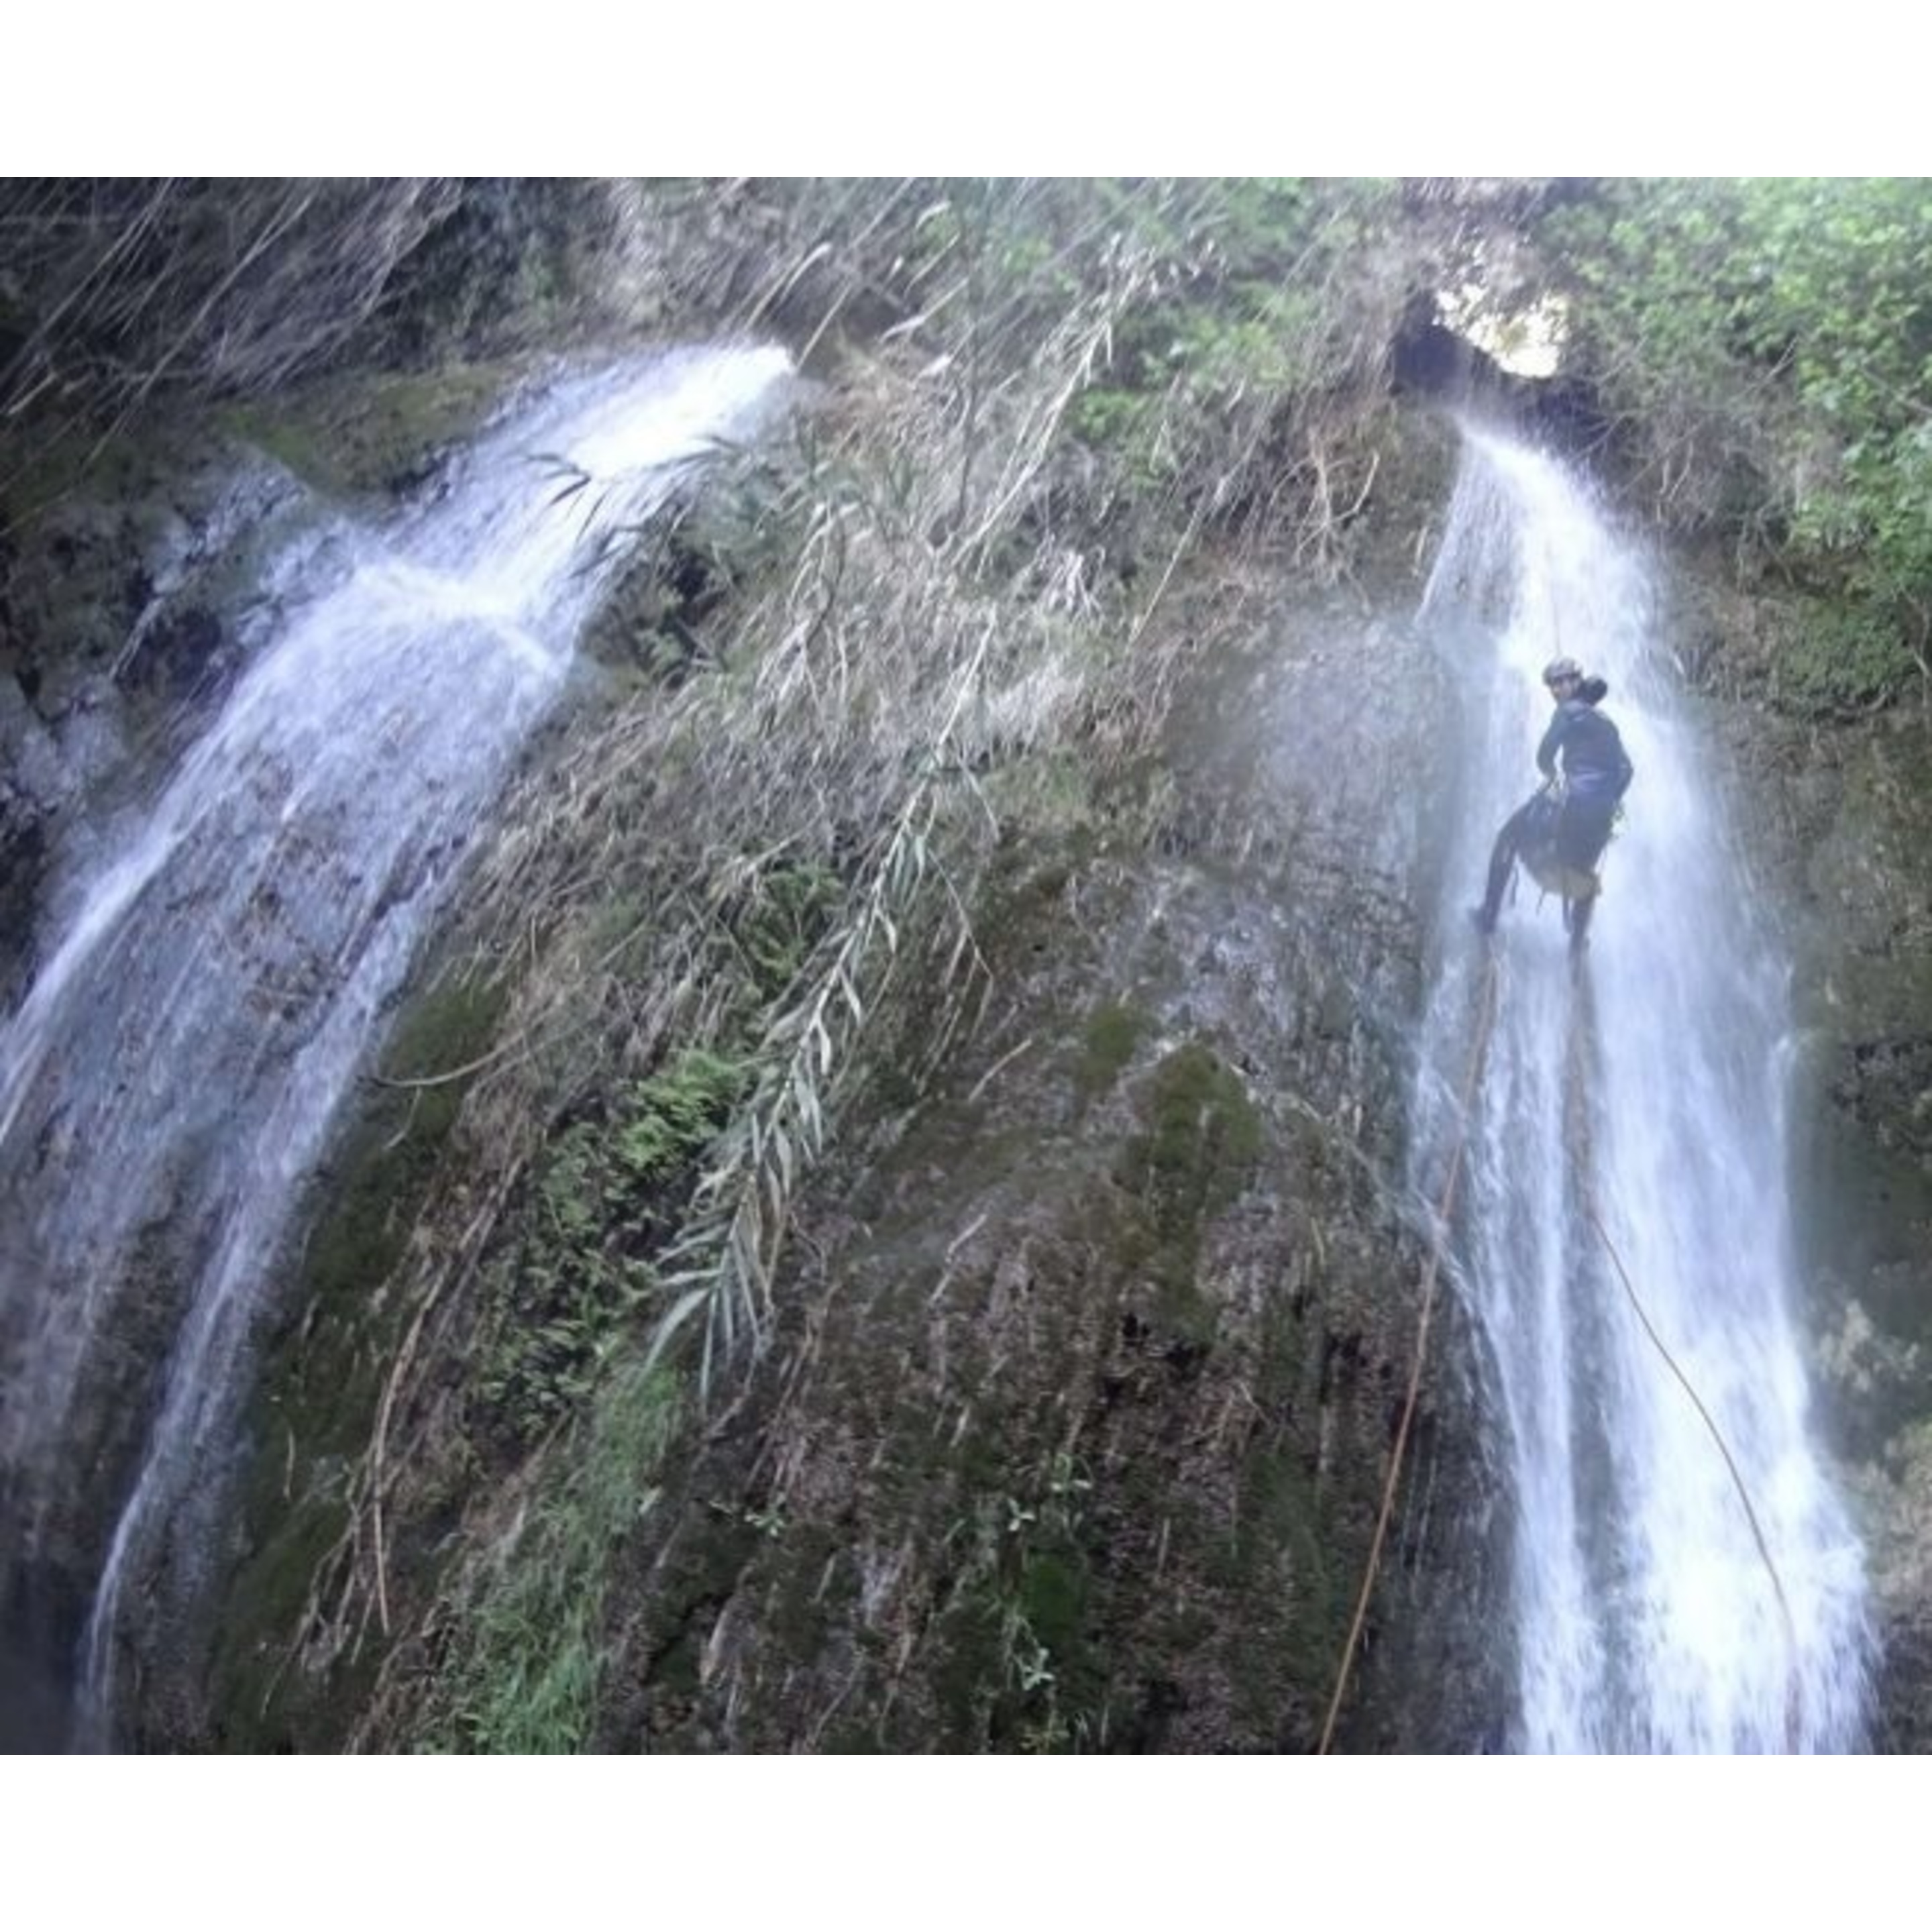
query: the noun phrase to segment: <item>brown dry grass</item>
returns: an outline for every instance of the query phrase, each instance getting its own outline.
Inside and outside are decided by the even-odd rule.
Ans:
[[[743,1024],[748,973],[734,945],[732,914],[801,864],[836,877],[841,896],[812,956],[755,1022],[754,1083],[713,1149],[664,1268],[648,1357],[694,1342],[697,1376],[715,1402],[771,1328],[790,1208],[878,1040],[916,1034],[942,1052],[974,981],[970,910],[1000,830],[981,777],[1037,754],[1070,749],[1089,770],[1131,756],[1159,726],[1191,640],[1148,620],[1203,538],[1237,534],[1312,569],[1334,568],[1346,520],[1373,481],[1358,446],[1377,394],[1371,382],[1352,414],[1334,394],[1234,395],[1212,436],[1186,424],[1191,453],[1135,514],[1160,544],[1130,585],[1108,570],[1103,506],[1118,489],[1064,434],[1069,406],[1104,370],[1123,321],[1173,284],[1174,259],[1117,227],[1079,226],[1033,280],[992,273],[988,220],[908,272],[902,265],[932,206],[903,186],[877,188],[866,220],[794,202],[775,215],[784,245],[738,302],[746,316],[817,312],[812,337],[879,292],[888,255],[902,318],[856,351],[782,451],[744,456],[711,490],[758,489],[782,562],[746,588],[708,671],[585,724],[514,801],[471,896],[482,955],[517,981],[504,1034],[466,1096],[447,1184],[419,1227],[402,1299],[412,1312],[352,1491],[349,1528],[319,1576],[302,1650],[313,1666],[358,1648],[371,1630],[435,1629],[458,1657],[514,1576],[551,1567],[556,1590],[596,1594],[568,1498],[605,1488],[595,1412],[469,1512],[461,1560],[433,1600],[399,1604],[388,1552],[396,1522],[461,1442],[462,1360],[476,1337],[478,1273],[552,1126],[597,1086],[648,1073],[673,1046],[708,1046]],[[389,1736],[419,1723],[422,1683],[387,1672],[364,1735]],[[1329,370],[1337,381],[1376,365],[1359,324]]]

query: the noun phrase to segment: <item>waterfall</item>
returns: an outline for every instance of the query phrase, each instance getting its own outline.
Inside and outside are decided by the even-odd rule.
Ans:
[[[122,1620],[164,1621],[206,1570],[253,1328],[269,1295],[293,1200],[470,838],[532,728],[557,698],[576,643],[632,532],[718,440],[751,433],[772,405],[789,360],[776,349],[686,350],[565,381],[478,442],[436,497],[380,530],[352,534],[340,580],[294,616],[246,675],[134,835],[98,869],[0,1045],[0,1699],[10,1674],[61,1675],[84,1627],[81,1701],[99,1717],[112,1712]],[[44,1681],[18,1687],[22,1700],[49,1701]]]
[[[1499,436],[1472,430],[1422,618],[1450,653],[1468,704],[1466,804],[1443,892],[1444,964],[1426,1021],[1416,1158],[1439,1169],[1452,1137],[1485,967],[1495,958],[1496,1016],[1467,1142],[1468,1181],[1456,1232],[1458,1284],[1485,1344],[1502,1461],[1514,1489],[1515,1744],[1531,1751],[1730,1751],[1858,1748],[1871,1651],[1862,1551],[1812,1444],[1795,1315],[1786,1151],[1790,1048],[1786,974],[1775,932],[1731,842],[1721,792],[1676,688],[1646,564],[1560,464]],[[1606,703],[1636,768],[1584,958],[1573,974],[1557,908],[1523,875],[1489,954],[1468,923],[1496,828],[1538,782],[1532,754],[1551,714],[1540,670],[1561,654],[1609,680]],[[1722,1452],[1642,1324],[1610,1257],[1612,1249],[1660,1340],[1702,1401],[1738,1468],[1790,1607],[1789,1627]]]

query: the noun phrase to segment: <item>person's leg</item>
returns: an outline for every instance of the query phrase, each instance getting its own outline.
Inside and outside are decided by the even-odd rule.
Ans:
[[[1584,948],[1596,901],[1595,894],[1568,900],[1566,906],[1570,946],[1573,953],[1580,952]]]
[[[1502,899],[1509,883],[1527,820],[1537,802],[1534,797],[1505,821],[1493,844],[1483,904],[1472,910],[1472,917],[1479,930],[1486,934],[1493,933],[1499,914]]]

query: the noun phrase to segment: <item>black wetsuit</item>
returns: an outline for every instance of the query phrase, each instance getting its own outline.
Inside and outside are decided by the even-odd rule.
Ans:
[[[1561,864],[1580,872],[1592,872],[1608,842],[1617,806],[1632,780],[1634,770],[1615,724],[1594,707],[1606,691],[1600,680],[1592,680],[1581,688],[1594,694],[1562,701],[1537,751],[1537,764],[1547,779],[1555,779],[1560,760],[1565,788],[1555,832],[1556,853]],[[1539,832],[1552,806],[1546,791],[1538,790],[1503,826],[1493,847],[1484,904],[1475,916],[1485,932],[1492,929],[1519,851]],[[1581,940],[1593,902],[1586,898],[1573,907],[1572,938]]]
[[[1560,862],[1579,870],[1591,871],[1608,842],[1616,809],[1634,773],[1614,723],[1595,709],[1595,703],[1576,696],[1560,704],[1538,750],[1535,760],[1546,778],[1555,778],[1560,757],[1566,784],[1556,847]]]

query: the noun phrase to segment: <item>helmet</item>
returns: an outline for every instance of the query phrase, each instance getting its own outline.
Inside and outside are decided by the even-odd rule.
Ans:
[[[1550,662],[1542,673],[1543,681],[1547,686],[1564,680],[1580,680],[1583,676],[1582,667],[1574,658],[1567,656],[1560,656]]]

